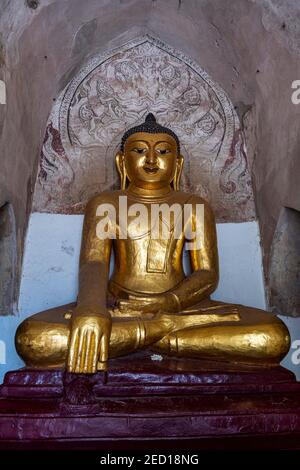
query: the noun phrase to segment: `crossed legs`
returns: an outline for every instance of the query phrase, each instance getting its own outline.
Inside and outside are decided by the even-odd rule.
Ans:
[[[260,310],[242,306],[224,304],[212,301],[206,301],[180,314],[159,314],[145,317],[129,318],[114,317],[112,311],[112,327],[109,350],[109,357],[115,357],[127,354],[147,346],[156,351],[172,355],[256,364],[277,364],[285,356],[289,349],[290,343],[288,331],[286,327],[276,316]],[[16,349],[27,365],[31,367],[48,368],[64,367],[66,363],[70,333],[70,321],[75,304],[69,304],[33,315],[21,323],[16,334]]]

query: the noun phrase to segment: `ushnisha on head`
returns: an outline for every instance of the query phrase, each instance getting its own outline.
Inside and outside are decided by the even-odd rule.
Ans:
[[[116,156],[116,164],[121,177],[121,183],[122,189],[125,189],[128,181],[133,186],[149,190],[171,187],[175,190],[179,190],[179,184],[183,163],[183,158],[180,154],[180,144],[177,135],[170,129],[159,124],[152,113],[146,116],[144,123],[131,128],[124,133],[121,143],[120,150]]]

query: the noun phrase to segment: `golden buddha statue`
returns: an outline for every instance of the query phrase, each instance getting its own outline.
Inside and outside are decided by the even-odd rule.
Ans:
[[[179,191],[179,183],[183,162],[178,138],[173,131],[158,124],[153,115],[149,114],[144,123],[127,131],[123,137],[120,150],[116,156],[116,164],[121,177],[121,190],[101,193],[88,202],[85,214],[80,258],[79,291],[76,303],[55,308],[36,314],[24,321],[19,327],[16,334],[16,347],[27,366],[43,368],[67,367],[69,372],[90,373],[105,369],[109,358],[125,355],[142,348],[150,347],[153,351],[178,356],[266,366],[277,365],[289,350],[290,338],[286,326],[274,315],[261,310],[240,305],[227,304],[211,300],[209,296],[217,287],[219,274],[216,230],[213,212],[207,202],[197,196]],[[184,274],[182,259],[187,233],[182,227],[178,232],[177,216],[167,223],[160,215],[159,220],[168,236],[161,236],[161,230],[153,237],[148,223],[154,203],[170,210],[176,206],[182,213],[186,204],[192,208],[184,226],[195,232],[197,225],[202,227],[203,242],[199,244],[195,237],[191,239],[188,250],[192,272],[188,277]],[[127,237],[121,222],[122,211],[119,206],[120,197],[126,198],[129,213],[136,214],[136,205],[143,205],[146,217],[137,224],[129,223]],[[106,215],[107,232],[114,236],[99,237],[99,225]],[[112,250],[115,256],[114,272],[109,280],[109,269]],[[198,221],[197,204],[203,208],[203,221]],[[114,208],[115,218],[108,216],[108,207]]]

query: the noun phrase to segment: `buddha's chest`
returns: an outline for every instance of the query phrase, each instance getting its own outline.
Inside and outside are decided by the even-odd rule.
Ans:
[[[139,204],[134,204],[129,206],[126,218],[124,218],[124,214],[120,214],[117,232],[118,234],[115,245],[120,263],[126,262],[126,266],[136,270],[138,269],[148,273],[155,272],[160,273],[164,273],[171,267],[174,257],[180,256],[182,245],[181,241],[183,236],[183,232],[181,226],[181,219],[182,207],[178,205],[174,210],[167,204],[158,206],[154,204],[149,205]]]
[[[169,236],[163,237],[155,237],[152,232],[148,232],[134,237],[129,236],[123,239],[118,239],[114,241],[114,250],[119,271],[126,271],[131,274],[136,273],[144,274],[151,273],[162,273],[166,274],[171,272],[175,269],[181,269],[181,262],[183,246],[184,241],[182,237],[175,238],[174,233],[170,232]]]

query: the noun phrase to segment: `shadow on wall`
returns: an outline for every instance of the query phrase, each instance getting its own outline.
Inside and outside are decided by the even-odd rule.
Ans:
[[[0,208],[0,315],[9,315],[13,313],[15,309],[15,276],[16,254],[16,235],[14,211],[11,204],[7,203]]]
[[[280,213],[272,244],[270,267],[269,291],[270,297],[270,306],[275,313],[295,317],[300,317],[300,221],[300,212],[291,208],[283,207]]]

